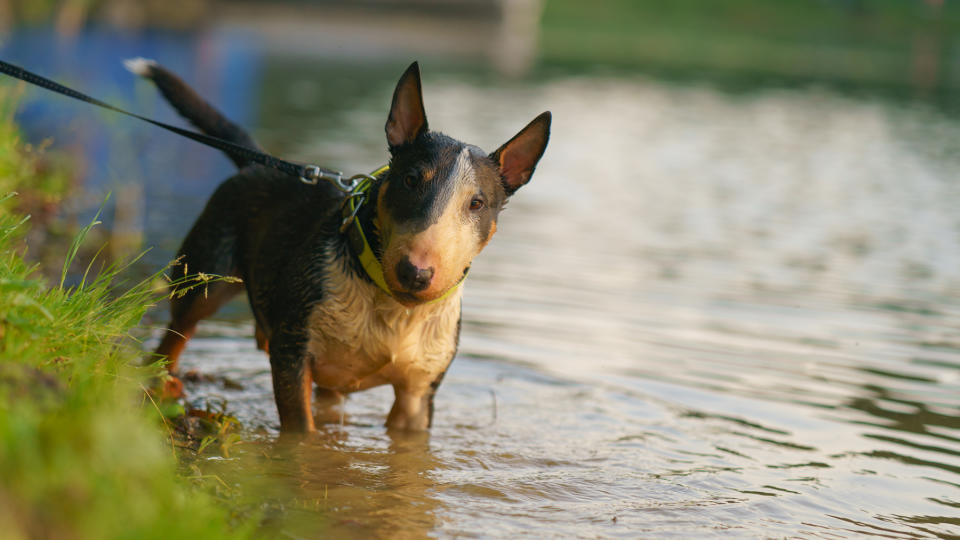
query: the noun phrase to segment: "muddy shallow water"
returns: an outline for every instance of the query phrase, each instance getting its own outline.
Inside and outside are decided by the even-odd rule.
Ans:
[[[498,235],[476,262],[465,287],[462,347],[437,396],[435,426],[428,436],[390,437],[381,426],[393,397],[388,387],[353,395],[345,403],[343,425],[335,409],[317,435],[302,441],[278,441],[267,358],[253,347],[252,326],[239,303],[202,328],[182,358],[183,366],[241,383],[227,388],[218,382],[188,384],[192,404],[221,403],[242,421],[249,435],[224,458],[212,451],[199,470],[219,477],[263,516],[270,531],[296,537],[454,537],[850,537],[919,538],[960,536],[960,170],[960,125],[924,108],[844,97],[824,90],[765,90],[733,95],[698,86],[675,86],[632,77],[563,77],[522,85],[487,85],[425,70],[425,99],[431,126],[492,150],[543,109],[553,109],[555,121],[552,142],[531,184],[520,191],[501,218]],[[265,98],[258,132],[273,150],[287,156],[335,156],[347,171],[373,169],[383,160],[382,124],[391,82],[386,78],[350,109],[310,115],[310,101],[322,99],[315,77],[308,75]],[[190,220],[181,207],[167,217],[183,231]]]

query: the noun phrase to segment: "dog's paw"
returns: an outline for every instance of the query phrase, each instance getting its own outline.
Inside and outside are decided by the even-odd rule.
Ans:
[[[180,378],[168,374],[160,380],[150,389],[151,393],[162,402],[182,399],[185,395],[183,382]]]

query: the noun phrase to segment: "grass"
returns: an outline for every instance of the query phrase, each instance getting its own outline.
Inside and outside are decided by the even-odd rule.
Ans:
[[[909,87],[928,85],[943,89],[960,87],[960,73],[948,55],[960,26],[960,7],[946,1],[939,10],[921,1],[883,0],[721,0],[706,2],[699,0],[609,0],[595,4],[573,0],[548,0],[544,11],[541,36],[541,57],[547,64],[574,65],[606,65],[664,73],[687,74],[706,73],[803,81],[816,80],[886,86]],[[929,81],[918,75],[924,62],[933,62],[935,73]]]
[[[0,529],[4,538],[244,538],[254,533],[250,517],[235,515],[210,493],[178,475],[178,462],[169,425],[144,389],[147,381],[158,376],[160,367],[139,367],[142,352],[131,332],[159,297],[151,284],[155,276],[132,284],[124,281],[125,264],[70,268],[89,227],[79,233],[67,257],[57,284],[41,278],[38,266],[25,263],[28,217],[20,213],[24,199],[10,193],[16,190],[28,191],[31,198],[60,197],[63,184],[57,172],[44,172],[39,154],[20,140],[10,116],[9,96],[0,96],[0,263]],[[67,286],[67,273],[82,275],[77,285]]]
[[[13,117],[21,91],[8,86],[0,86],[0,147],[0,198],[4,199],[0,204],[0,211],[5,213],[15,211],[26,213],[38,210],[46,206],[55,206],[59,204],[68,186],[67,176],[62,167],[58,167],[49,156],[44,156],[44,144],[38,148],[22,141]],[[9,193],[18,190],[25,191],[19,198],[4,197]]]

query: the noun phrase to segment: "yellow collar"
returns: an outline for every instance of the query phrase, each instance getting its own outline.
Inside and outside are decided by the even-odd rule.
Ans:
[[[372,281],[382,290],[392,297],[393,295],[386,282],[381,261],[377,258],[368,241],[367,236],[361,224],[361,220],[356,217],[362,205],[367,201],[369,192],[378,176],[389,170],[389,166],[385,165],[368,175],[363,175],[345,199],[342,206],[343,221],[341,227],[341,232],[347,234],[349,243],[354,250],[364,270]],[[441,296],[427,303],[437,302],[444,299],[457,290],[466,278],[467,272],[465,272],[461,280],[451,287]]]

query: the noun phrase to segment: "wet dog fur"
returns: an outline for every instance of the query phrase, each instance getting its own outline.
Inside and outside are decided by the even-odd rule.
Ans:
[[[257,346],[269,353],[275,398],[283,432],[307,432],[315,429],[311,405],[312,385],[332,393],[347,393],[385,384],[394,386],[395,400],[385,424],[394,430],[426,430],[433,416],[433,397],[456,352],[460,328],[461,281],[473,259],[494,236],[498,215],[509,197],[529,181],[549,139],[550,112],[541,114],[492,154],[429,129],[423,104],[419,66],[414,62],[396,85],[385,129],[390,157],[390,170],[377,178],[358,217],[383,268],[390,294],[377,287],[364,270],[345,235],[340,232],[343,194],[328,184],[308,185],[283,173],[231,156],[240,170],[218,187],[182,244],[172,279],[181,279],[189,272],[239,277],[243,282],[222,282],[172,295],[171,320],[155,354],[168,360],[171,373],[177,372],[177,360],[199,321],[214,314],[223,303],[245,289],[255,318]],[[192,91],[182,80],[152,61],[138,59],[126,63],[132,71],[153,81],[171,104],[203,132],[256,149],[253,139]]]

